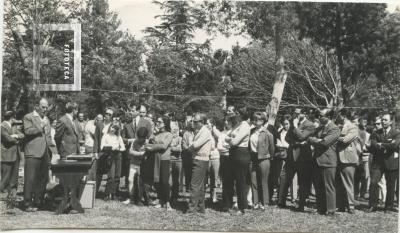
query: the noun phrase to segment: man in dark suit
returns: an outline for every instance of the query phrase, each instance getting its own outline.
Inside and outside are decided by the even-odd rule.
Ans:
[[[100,187],[102,179],[102,176],[106,173],[108,168],[107,165],[107,159],[105,156],[101,156],[102,154],[100,149],[102,136],[106,133],[107,133],[112,123],[113,110],[109,108],[107,108],[105,112],[104,118],[104,122],[97,122],[94,137],[94,142],[93,151],[95,158],[93,167],[96,167],[96,192],[97,194]]]
[[[43,203],[44,195],[48,178],[49,168],[49,159],[52,153],[54,156],[57,152],[55,146],[52,142],[51,135],[51,128],[50,123],[46,115],[48,107],[48,99],[42,98],[39,102],[34,111],[24,116],[23,121],[25,137],[25,151],[24,186],[24,202],[25,210],[29,212],[33,212],[37,211],[37,208],[41,208]]]
[[[0,193],[7,189],[8,195],[7,197],[8,201],[8,206],[11,210],[13,208],[16,200],[17,189],[18,183],[18,176],[20,156],[19,151],[19,144],[24,137],[22,133],[17,130],[15,126],[13,126],[14,114],[11,110],[4,113],[4,120],[1,124],[1,172],[0,189]]]
[[[57,147],[57,149],[62,159],[66,159],[66,156],[73,154],[80,154],[80,146],[79,142],[81,138],[81,133],[82,131],[80,127],[79,123],[76,118],[78,111],[78,106],[76,103],[68,102],[66,105],[66,114],[59,119],[56,126],[56,132],[54,137]]]
[[[370,150],[373,156],[371,167],[371,177],[369,193],[370,193],[369,206],[368,212],[372,212],[377,210],[378,201],[379,195],[378,196],[379,190],[378,183],[384,173],[386,180],[387,194],[385,204],[385,212],[393,211],[398,212],[394,207],[394,200],[396,181],[398,182],[398,178],[400,143],[400,132],[392,126],[392,116],[387,113],[382,115],[381,121],[383,128],[372,133],[371,138],[371,146]]]
[[[311,189],[312,175],[312,154],[310,145],[307,143],[307,139],[315,132],[315,127],[313,123],[307,119],[305,113],[300,109],[296,109],[294,118],[285,139],[289,143],[288,154],[281,176],[281,181],[279,189],[278,203],[278,207],[284,208],[286,205],[286,200],[288,189],[292,182],[293,178],[296,173],[298,174],[299,192],[299,201],[297,209],[299,211],[304,211],[304,205]]]
[[[314,179],[314,183],[316,194],[317,211],[321,214],[334,215],[336,208],[336,198],[335,179],[338,156],[336,146],[337,141],[340,135],[340,129],[330,120],[333,116],[333,111],[326,109],[320,113],[320,121],[321,125],[318,129],[315,137],[310,137],[308,141],[314,148],[313,167]]]

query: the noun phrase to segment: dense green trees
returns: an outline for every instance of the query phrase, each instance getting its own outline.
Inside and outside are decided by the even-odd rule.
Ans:
[[[385,4],[265,2],[233,2],[221,0],[200,2],[190,1],[171,1],[155,2],[163,12],[159,17],[161,21],[160,25],[145,29],[146,37],[140,40],[119,28],[120,24],[117,13],[110,11],[107,0],[37,0],[36,5],[30,1],[5,0],[5,25],[2,109],[12,109],[27,112],[29,108],[28,103],[38,94],[47,96],[55,103],[52,117],[57,117],[62,111],[63,103],[70,99],[77,101],[86,113],[100,113],[107,105],[123,109],[130,103],[146,102],[155,112],[175,112],[182,117],[186,111],[205,111],[220,116],[222,108],[228,104],[234,103],[265,111],[266,105],[272,122],[279,108],[300,104],[318,107],[329,106],[382,106],[387,108],[400,107],[400,100],[398,95],[400,58],[400,12],[387,13]],[[82,26],[82,91],[78,93],[59,92],[55,93],[37,93],[32,91],[32,58],[33,44],[45,45],[54,41],[56,37],[42,38],[38,40],[32,36],[32,26],[43,22],[50,23],[80,22]],[[193,43],[195,31],[204,28],[210,33],[221,32],[225,35],[232,33],[247,33],[253,40],[245,47],[234,46],[230,51],[218,50],[212,51],[209,40],[199,44]],[[49,69],[48,74],[51,78],[53,70]]]

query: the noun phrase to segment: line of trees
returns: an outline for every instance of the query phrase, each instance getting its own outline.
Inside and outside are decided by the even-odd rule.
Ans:
[[[108,105],[124,109],[131,103],[145,102],[156,112],[172,111],[181,116],[187,111],[207,111],[219,116],[227,104],[234,103],[269,112],[271,124],[279,111],[292,104],[308,105],[319,108],[325,106],[341,108],[347,106],[382,106],[388,108],[400,108],[400,98],[398,93],[400,68],[400,9],[392,13],[387,13],[385,4],[359,3],[307,3],[285,2],[235,2],[222,0],[197,2],[191,1],[154,1],[162,11],[159,26],[145,28],[146,37],[139,40],[128,32],[120,29],[118,14],[110,10],[107,0],[5,0],[4,70],[3,75],[2,110],[10,109],[23,113],[27,112],[36,97],[43,95],[53,99],[54,117],[61,113],[63,103],[71,99],[78,102],[86,113],[99,113]],[[37,23],[63,23],[80,22],[82,26],[82,87],[87,89],[77,93],[38,93],[32,91],[32,62],[33,44],[46,46],[58,38],[51,36],[37,40],[31,31]],[[221,33],[228,36],[233,33],[246,33],[253,39],[246,47],[234,46],[230,51],[218,50],[212,52],[210,40],[200,43],[193,43],[194,32],[199,29],[212,33]],[[117,92],[105,92],[100,89],[123,91]]]

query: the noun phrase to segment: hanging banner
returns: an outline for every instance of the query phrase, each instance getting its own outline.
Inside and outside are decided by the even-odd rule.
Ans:
[[[81,24],[41,24],[34,26],[33,30],[34,34],[33,59],[33,66],[34,90],[45,91],[81,91]]]

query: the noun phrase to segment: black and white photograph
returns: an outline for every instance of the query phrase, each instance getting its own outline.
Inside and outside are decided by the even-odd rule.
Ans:
[[[399,232],[400,82],[400,0],[366,2],[191,0],[3,0],[0,7],[1,134],[0,177],[0,230],[61,229],[99,230],[245,232]]]

